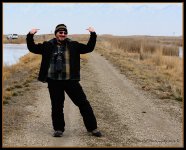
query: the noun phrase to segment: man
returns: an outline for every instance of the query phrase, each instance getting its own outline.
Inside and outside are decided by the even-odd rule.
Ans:
[[[67,28],[65,24],[58,24],[55,29],[55,37],[49,41],[44,41],[43,43],[35,44],[34,39],[33,40],[34,34],[40,29],[32,29],[27,35],[26,42],[27,40],[27,46],[30,52],[37,54],[42,54],[42,59],[39,74],[38,80],[42,82],[48,82],[48,88],[50,96],[52,108],[52,120],[54,132],[53,137],[61,137],[65,129],[65,125],[63,109],[64,105],[65,96],[64,92],[66,92],[73,102],[78,107],[83,118],[84,124],[88,132],[90,132],[93,136],[100,137],[102,136],[101,132],[97,128],[97,122],[91,106],[79,82],[80,80],[80,54],[88,53],[93,51],[96,43],[97,36],[92,26],[87,29],[90,33],[90,37],[88,42],[86,45],[78,42],[70,40],[67,36],[68,32]]]

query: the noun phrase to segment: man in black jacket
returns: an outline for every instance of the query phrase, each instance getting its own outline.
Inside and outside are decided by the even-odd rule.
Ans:
[[[66,92],[76,106],[78,106],[81,114],[83,118],[84,124],[88,132],[89,132],[94,136],[98,137],[102,136],[101,132],[97,128],[97,122],[91,106],[79,82],[80,80],[80,54],[88,53],[93,51],[96,43],[96,38],[97,36],[92,26],[87,29],[90,33],[90,39],[86,45],[78,42],[70,40],[67,36],[68,32],[67,28],[65,24],[58,24],[55,29],[55,37],[49,41],[45,41],[36,45],[33,38],[35,33],[37,33],[38,29],[32,29],[27,35],[26,42],[27,40],[27,46],[30,52],[37,54],[42,54],[42,59],[39,74],[38,80],[42,82],[47,82],[52,106],[52,120],[54,132],[53,137],[61,137],[65,129],[65,125],[63,109],[64,105],[65,96],[64,92]]]

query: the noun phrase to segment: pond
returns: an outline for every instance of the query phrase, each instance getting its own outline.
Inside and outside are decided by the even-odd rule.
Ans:
[[[28,51],[26,44],[3,44],[3,66],[6,65],[11,65],[16,64],[19,60],[19,58],[23,56],[28,53],[29,53],[29,49]]]

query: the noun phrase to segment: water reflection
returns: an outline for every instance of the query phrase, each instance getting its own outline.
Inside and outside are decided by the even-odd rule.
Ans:
[[[26,44],[3,44],[3,65],[10,65],[14,64],[18,62],[20,57],[24,56],[26,54],[30,52],[28,50]]]

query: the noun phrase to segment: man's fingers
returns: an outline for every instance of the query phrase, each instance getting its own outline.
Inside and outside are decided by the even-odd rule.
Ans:
[[[39,30],[41,29],[36,29],[35,28],[31,30],[30,33],[33,34],[37,33],[38,31]]]
[[[85,29],[88,30],[90,32],[94,32],[94,28],[92,27],[87,28],[89,29]]]
[[[93,27],[90,27],[85,30],[93,30]]]
[[[41,29],[34,29],[32,30],[37,32],[37,31]]]
[[[34,29],[36,28],[32,29],[32,30],[37,31],[41,29]]]

